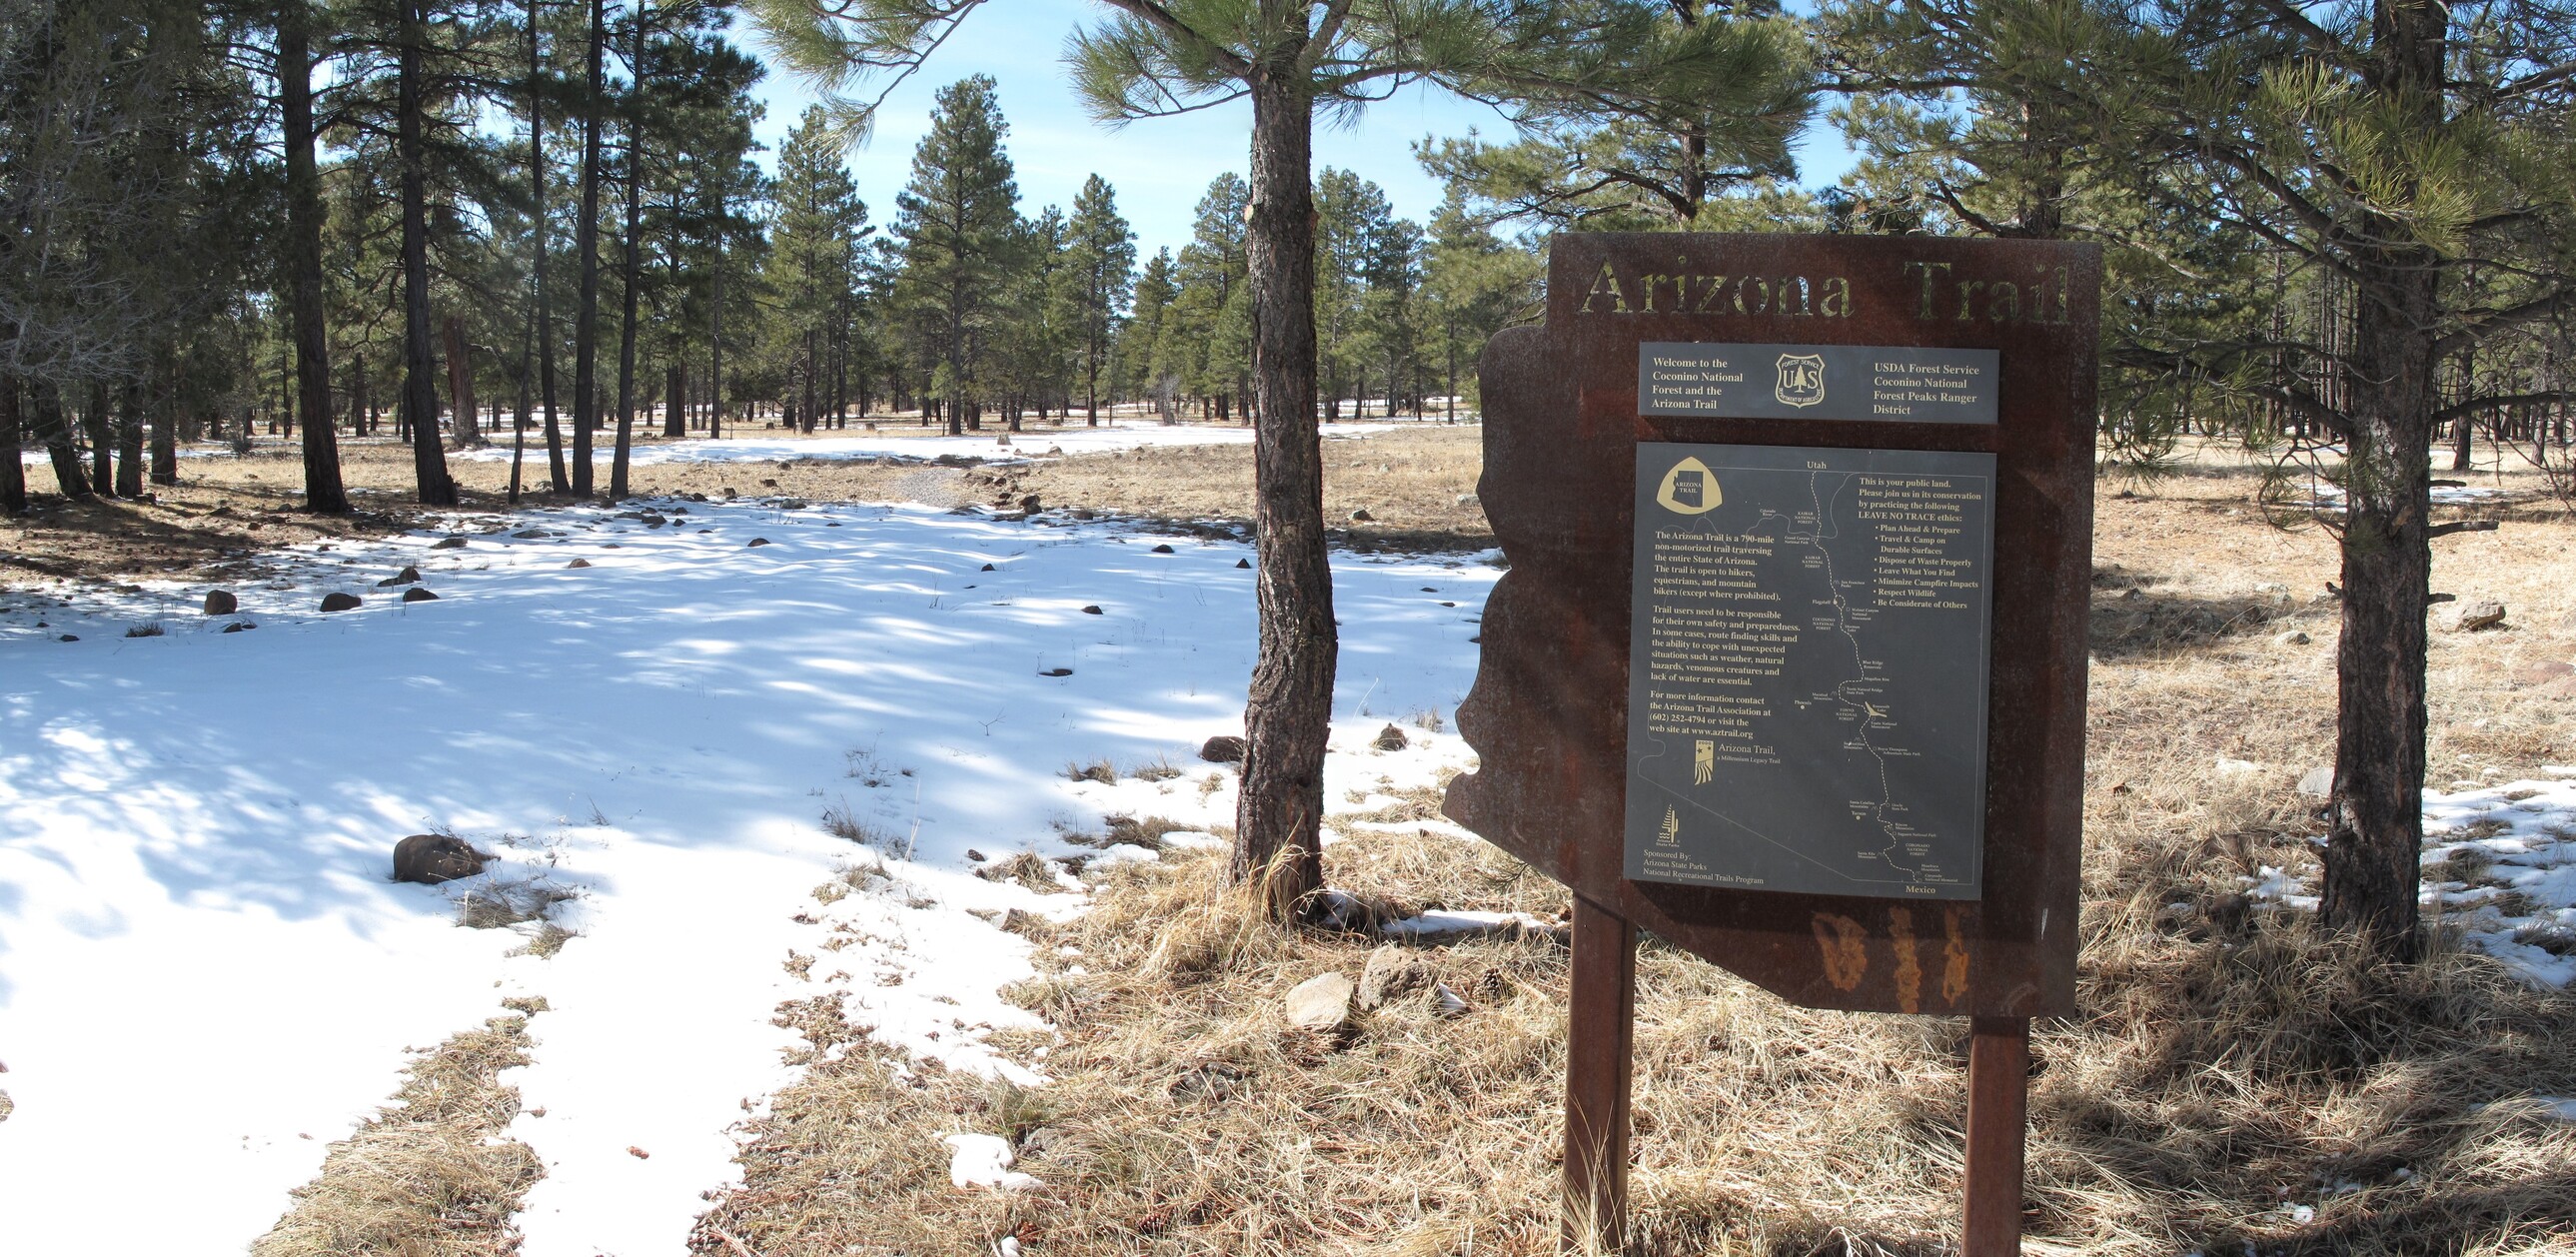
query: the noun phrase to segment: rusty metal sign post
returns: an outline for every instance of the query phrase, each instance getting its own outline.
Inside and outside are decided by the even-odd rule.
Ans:
[[[1564,1165],[1568,1244],[1613,1253],[1625,1235],[1635,942],[1641,928],[1798,1004],[1816,1008],[1971,1018],[1963,1251],[1977,1257],[2019,1252],[2029,1019],[2073,1012],[2093,481],[2099,250],[2084,244],[1910,238],[1567,233],[1552,243],[1546,323],[1499,334],[1485,350],[1482,500],[1510,566],[1487,604],[1478,677],[1457,721],[1482,764],[1450,785],[1446,814],[1571,887],[1575,897]]]

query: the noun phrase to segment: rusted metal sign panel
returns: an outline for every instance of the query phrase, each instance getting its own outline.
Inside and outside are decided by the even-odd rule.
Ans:
[[[1457,718],[1482,765],[1450,786],[1448,815],[1559,879],[1592,903],[1802,1005],[1843,1010],[2023,1017],[2072,1011],[2080,843],[2099,251],[2091,245],[1907,238],[1565,233],[1552,244],[1547,322],[1498,335],[1484,352],[1485,444],[1481,498],[1511,567],[1486,608],[1479,679]],[[1979,595],[1989,600],[1981,812],[1973,879],[1955,875],[1856,894],[1631,879],[1628,858],[1632,607],[1640,500],[1665,491],[1692,508],[1725,481],[1641,485],[1640,445],[1807,448],[1832,467],[1863,466],[1868,450],[1985,456],[1923,466],[1993,468],[1981,500],[1992,545]],[[1850,721],[1885,720],[1876,692],[1853,690]],[[1901,827],[1887,830],[1898,859],[1925,859]],[[1651,400],[1659,359],[1673,393]]]

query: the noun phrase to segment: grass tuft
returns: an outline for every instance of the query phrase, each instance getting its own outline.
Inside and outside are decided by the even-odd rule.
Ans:
[[[544,1172],[531,1148],[503,1134],[520,1109],[517,1090],[496,1082],[499,1071],[529,1062],[525,1012],[543,1010],[541,1001],[451,1038],[407,1068],[396,1102],[330,1149],[316,1178],[294,1192],[294,1204],[276,1226],[252,1245],[253,1257],[348,1257],[357,1253],[394,1257],[497,1257],[517,1251],[519,1238],[509,1222],[525,1192]]]

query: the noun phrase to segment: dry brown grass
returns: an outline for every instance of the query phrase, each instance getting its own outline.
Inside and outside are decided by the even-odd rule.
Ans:
[[[860,1046],[783,1094],[744,1157],[748,1184],[711,1213],[699,1253],[726,1252],[717,1229],[763,1254],[970,1253],[1013,1234],[1033,1253],[1551,1254],[1563,1060],[1564,955],[1542,939],[1480,939],[1420,953],[1472,1009],[1454,1020],[1417,1000],[1364,1016],[1341,1037],[1286,1030],[1279,998],[1315,972],[1359,973],[1373,939],[1271,930],[1217,885],[1223,861],[1199,857],[1110,872],[1093,913],[1066,927],[1033,926],[1046,973],[1017,993],[1066,1032],[1046,1063],[1058,1080],[1033,1094],[914,1064],[907,1082],[844,1024],[827,1033]],[[2448,953],[2415,970],[2371,968],[2277,914],[2202,910],[2234,891],[2233,860],[2201,837],[2261,830],[2290,809],[2265,792],[2244,791],[2212,802],[2161,840],[2092,869],[2082,1016],[2039,1035],[2031,1152],[2032,1252],[2174,1253],[2542,1253],[2576,1243],[2576,1134],[2513,1099],[2576,1090],[2569,1000],[2520,987],[2483,961]],[[1793,1009],[1689,957],[1649,944],[1639,958],[1635,1253],[1941,1253],[1956,1204],[1965,1027],[1953,1019],[1846,1016]],[[1546,907],[1496,854],[1447,837],[1383,832],[1334,846],[1334,881],[1382,887],[1417,905]],[[1048,1188],[1025,1198],[949,1187],[939,1132],[1001,1133]],[[1051,954],[1065,942],[1081,949],[1079,977]]]
[[[36,510],[25,518],[0,517],[0,587],[44,579],[115,581],[146,577],[224,583],[257,579],[271,566],[262,551],[292,543],[387,535],[421,525],[409,449],[383,438],[342,440],[343,471],[359,514],[344,520],[301,513],[300,448],[264,438],[250,455],[182,459],[180,485],[153,487],[155,501],[56,498],[49,465],[26,468]],[[940,506],[1017,504],[1032,492],[1051,510],[1240,529],[1251,518],[1252,470],[1250,447],[1156,449],[1062,458],[1028,466],[978,468],[842,459],[720,464],[667,463],[634,467],[631,479],[636,496],[791,496],[816,501],[921,501]],[[1405,420],[1397,431],[1358,440],[1325,442],[1327,520],[1355,547],[1474,548],[1491,544],[1481,509],[1457,499],[1476,490],[1481,429]],[[508,463],[450,459],[465,510],[498,510],[505,505]],[[1049,430],[1034,428],[994,455],[1044,451]],[[541,444],[530,451],[527,485],[542,482],[545,458]],[[927,435],[908,423],[882,423],[880,435]],[[794,436],[753,425],[738,434],[793,440]],[[532,490],[524,501],[541,505],[551,499]],[[1374,521],[1349,521],[1362,508]]]
[[[2417,968],[2376,967],[2245,892],[2265,866],[2313,876],[2314,802],[2293,787],[2332,751],[2335,564],[2330,536],[2274,528],[2252,501],[2261,479],[2215,455],[2136,497],[2105,496],[2099,529],[2080,1015],[2037,1034],[2029,1166],[2031,1253],[2436,1254],[2479,1257],[2576,1251],[2576,1130],[2525,1098],[2576,1094],[2576,999],[2532,989],[2447,945]],[[1555,1248],[1566,957],[1543,937],[1469,939],[1420,953],[1471,1008],[1455,1019],[1410,1000],[1327,1037],[1286,1030],[1280,997],[1313,973],[1360,973],[1373,938],[1268,929],[1220,886],[1222,860],[1199,854],[1106,870],[1092,912],[1064,927],[1018,921],[1037,941],[1041,975],[1016,993],[1062,1029],[1036,1093],[890,1059],[844,1024],[822,1032],[857,1045],[783,1094],[743,1155],[748,1182],[708,1215],[696,1252],[974,1254],[1015,1235],[1029,1254],[1547,1254]],[[1633,1251],[1641,1254],[1918,1255],[1953,1252],[1964,1094],[1964,1022],[1797,1010],[1650,939],[1639,957]],[[2506,530],[2439,541],[2436,587],[2509,603],[2508,631],[2435,637],[2433,775],[2494,778],[2576,758],[2569,706],[2513,679],[2526,663],[2576,656],[2576,530],[2560,515],[2517,510]],[[1561,912],[1563,890],[1497,851],[1430,830],[1428,794],[1334,823],[1352,837],[1327,849],[1332,881],[1397,912],[1436,907]],[[1001,1133],[1048,1188],[1022,1198],[949,1186],[939,1132]]]
[[[531,1001],[477,1029],[455,1035],[409,1067],[396,1102],[331,1149],[316,1180],[295,1192],[296,1204],[252,1249],[256,1257],[480,1257],[517,1252],[518,1236],[508,1222],[525,1192],[543,1173],[533,1150],[502,1135],[519,1110],[518,1091],[495,1082],[498,1071],[528,1062],[527,1014],[543,1010],[543,1001]]]

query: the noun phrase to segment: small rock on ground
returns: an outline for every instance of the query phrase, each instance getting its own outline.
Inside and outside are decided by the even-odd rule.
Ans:
[[[2439,627],[2448,632],[2470,632],[2499,625],[2506,618],[2506,607],[2500,602],[2489,598],[2458,603],[2442,614]]]
[[[1422,989],[1433,981],[1432,968],[1417,954],[1395,944],[1384,944],[1374,950],[1367,961],[1357,988],[1356,1005],[1363,1011],[1374,1010],[1410,992]]]
[[[1356,986],[1348,977],[1338,973],[1325,973],[1304,981],[1290,991],[1285,1000],[1287,1022],[1294,1028],[1321,1031],[1337,1030],[1348,1021]]]
[[[363,601],[356,595],[335,591],[326,594],[319,605],[319,610],[327,613],[359,608]]]
[[[404,838],[396,844],[393,856],[393,874],[396,881],[436,884],[480,874],[491,857],[458,838],[446,835],[415,834]]]
[[[203,605],[203,613],[208,616],[227,615],[235,614],[238,609],[238,599],[232,592],[221,590],[212,590],[206,594]]]

